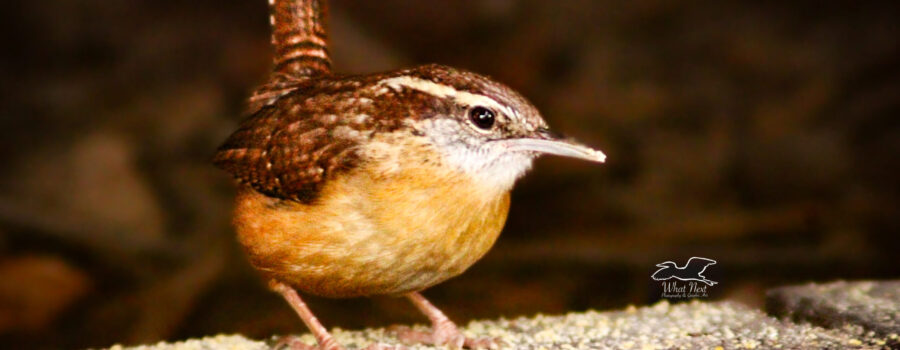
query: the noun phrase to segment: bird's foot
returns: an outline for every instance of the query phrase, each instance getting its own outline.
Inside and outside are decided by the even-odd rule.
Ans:
[[[279,350],[344,350],[344,348],[331,339],[331,341],[327,341],[323,344],[310,345],[302,341],[299,337],[292,335],[286,335],[278,338],[277,342],[272,347],[272,349]],[[368,350],[383,350],[381,349],[373,349],[365,348]]]
[[[498,339],[490,338],[468,338],[463,335],[453,323],[443,323],[433,328],[432,332],[414,330],[406,326],[392,326],[388,330],[401,341],[407,344],[416,344],[421,343],[440,346],[447,346],[452,349],[461,349],[464,347],[471,349],[499,349],[501,344]]]
[[[363,350],[408,350],[408,348],[402,345],[390,345],[379,343],[375,343],[367,346],[368,347],[363,348]]]

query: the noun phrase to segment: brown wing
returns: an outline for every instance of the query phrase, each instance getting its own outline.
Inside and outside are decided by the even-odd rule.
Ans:
[[[242,123],[239,129],[227,139],[214,156],[214,164],[230,173],[240,181],[269,196],[308,203],[314,200],[329,177],[354,166],[358,160],[356,149],[359,142],[346,136],[336,135],[334,116],[322,115],[313,110],[304,110],[302,105],[291,105],[287,103],[278,103],[263,107]]]

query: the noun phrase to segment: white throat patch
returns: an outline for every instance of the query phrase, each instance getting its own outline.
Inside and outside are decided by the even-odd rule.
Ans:
[[[488,142],[476,148],[459,141],[450,135],[458,133],[459,124],[451,120],[439,119],[435,120],[425,120],[419,126],[431,137],[431,141],[443,157],[443,162],[476,180],[476,182],[494,190],[507,191],[511,189],[515,182],[529,170],[532,164],[533,156],[525,153],[511,152],[495,143]]]

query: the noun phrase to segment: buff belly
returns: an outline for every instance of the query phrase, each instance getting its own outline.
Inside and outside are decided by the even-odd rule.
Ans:
[[[481,188],[477,185],[464,181],[456,174],[441,175],[440,169],[421,168],[393,173],[360,170],[327,184],[314,204],[304,204],[270,198],[248,188],[241,189],[237,201],[235,223],[239,239],[247,252],[250,262],[267,277],[287,283],[303,292],[328,297],[351,297],[381,294],[397,294],[424,289],[460,274],[484,255],[494,243],[504,225],[509,206],[509,192]]]

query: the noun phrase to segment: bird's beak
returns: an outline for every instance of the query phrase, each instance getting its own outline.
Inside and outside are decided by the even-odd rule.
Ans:
[[[498,141],[503,143],[509,151],[528,151],[574,158],[601,163],[605,162],[606,157],[603,152],[583,145],[573,140],[567,139],[544,128],[540,128],[535,132],[534,136],[524,138],[508,139]]]

